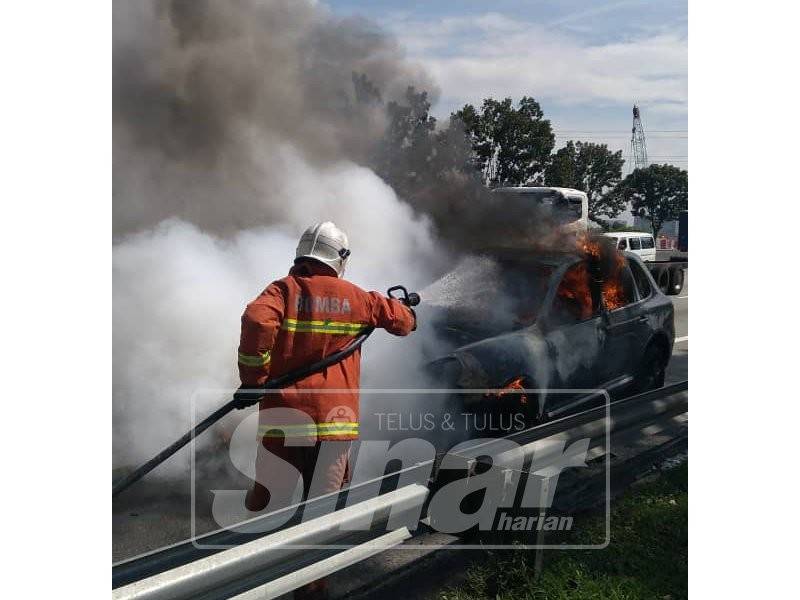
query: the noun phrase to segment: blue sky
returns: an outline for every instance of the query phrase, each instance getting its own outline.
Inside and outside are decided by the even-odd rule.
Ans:
[[[569,138],[604,143],[628,156],[632,103],[637,102],[641,108],[651,162],[668,162],[687,168],[687,55],[687,0],[620,0],[598,1],[576,0],[495,0],[491,2],[467,0],[393,2],[386,0],[329,0],[325,2],[337,16],[364,16],[395,35],[411,59],[424,65],[440,86],[440,95],[432,111],[440,120],[465,103],[479,104],[484,97],[519,99],[523,94],[535,97],[553,123],[559,147]]]

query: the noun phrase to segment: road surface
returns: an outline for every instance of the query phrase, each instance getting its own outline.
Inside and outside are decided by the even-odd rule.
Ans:
[[[667,383],[672,383],[688,379],[688,288],[689,277],[687,269],[683,291],[677,296],[670,296],[675,307],[675,328],[676,334],[672,357],[667,370],[667,375],[666,379]]]

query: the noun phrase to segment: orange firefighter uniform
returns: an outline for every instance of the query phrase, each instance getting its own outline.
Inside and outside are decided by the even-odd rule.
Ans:
[[[405,336],[415,328],[415,314],[402,303],[375,292],[367,292],[336,275],[332,268],[312,260],[299,260],[286,277],[271,283],[246,309],[243,315],[238,360],[242,387],[259,388],[270,377],[276,377],[318,361],[343,348],[368,327],[384,328],[392,334]],[[279,391],[269,393],[260,401],[259,437],[265,448],[292,464],[304,477],[305,497],[309,494],[310,475],[315,463],[318,471],[324,474],[324,483],[317,493],[326,493],[340,488],[344,482],[350,442],[359,436],[359,396],[360,350],[356,350],[352,355]],[[296,422],[271,423],[263,417],[265,408],[284,407],[298,410],[310,417]],[[266,506],[268,494],[257,482],[246,500],[249,510],[261,510]],[[317,439],[315,446],[286,447],[284,436]],[[342,441],[340,452],[320,452],[321,441]],[[257,459],[256,472],[261,481],[269,480],[269,473],[262,473]]]

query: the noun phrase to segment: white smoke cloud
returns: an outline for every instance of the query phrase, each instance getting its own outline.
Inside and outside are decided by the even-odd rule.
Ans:
[[[417,216],[374,172],[363,166],[387,127],[382,105],[358,101],[353,78],[363,75],[379,89],[384,102],[402,98],[408,84],[437,93],[425,71],[407,60],[394,38],[362,19],[338,19],[323,6],[307,0],[140,0],[114,1],[114,64],[113,441],[115,466],[138,465],[189,429],[191,400],[197,390],[238,387],[236,356],[242,310],[268,283],[288,273],[300,233],[313,222],[332,220],[349,234],[353,252],[346,277],[365,288],[381,290],[400,282],[413,289],[429,281],[446,258],[433,241],[429,222]],[[365,348],[364,381],[379,381],[388,366],[397,371],[397,342],[378,331]],[[200,393],[196,409],[200,418],[229,398]],[[154,476],[185,472],[187,451],[158,468]],[[206,443],[215,437],[206,433],[197,443]]]
[[[274,279],[284,276],[291,265],[297,240],[303,229],[315,221],[333,220],[347,231],[353,251],[346,276],[367,289],[383,290],[393,283],[404,283],[412,289],[433,277],[442,257],[431,236],[428,222],[420,219],[370,170],[345,161],[323,168],[309,166],[290,146],[284,146],[278,154],[285,160],[285,175],[275,190],[275,198],[284,199],[285,219],[273,226],[243,230],[228,238],[218,237],[178,218],[165,220],[156,227],[124,238],[113,249],[114,283],[114,466],[132,465],[148,458],[190,428],[191,399],[197,390],[235,388],[238,384],[236,358],[241,314],[246,304]],[[380,372],[403,354],[391,351],[391,346],[400,342],[378,333],[367,344],[364,379],[380,380]],[[197,417],[203,416],[228,398],[200,393],[197,397]],[[157,471],[164,476],[185,469],[187,453],[182,461],[173,459]]]

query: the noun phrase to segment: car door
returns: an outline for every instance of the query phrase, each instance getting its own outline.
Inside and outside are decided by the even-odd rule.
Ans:
[[[568,268],[557,286],[546,315],[543,331],[551,362],[552,381],[545,386],[555,390],[594,388],[600,374],[598,366],[603,357],[605,336],[599,291],[589,275],[585,260]],[[556,392],[548,394],[546,410],[551,411],[573,401],[576,395]]]
[[[606,338],[605,342],[604,383],[613,382],[621,377],[633,375],[648,339],[649,326],[644,307],[644,298],[640,297],[631,269],[630,261],[626,258],[624,265],[620,270],[618,279],[612,284],[618,286],[613,294],[604,289],[603,302],[606,313],[605,326]]]

